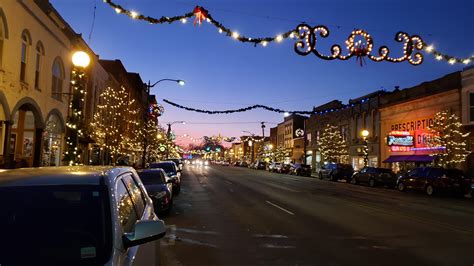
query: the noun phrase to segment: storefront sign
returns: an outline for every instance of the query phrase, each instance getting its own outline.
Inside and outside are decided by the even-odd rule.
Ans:
[[[390,149],[392,152],[407,152],[412,150],[412,148],[407,146],[391,146]]]
[[[408,136],[399,136],[389,135],[387,138],[387,144],[390,146],[414,146],[414,137],[410,135]]]
[[[427,130],[429,126],[433,126],[434,122],[434,118],[426,118],[424,119],[420,119],[409,121],[404,122],[396,124],[392,124],[391,126],[391,130],[394,131],[410,131]]]

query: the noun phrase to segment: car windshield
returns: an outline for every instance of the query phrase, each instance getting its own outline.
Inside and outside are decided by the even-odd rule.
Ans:
[[[166,173],[176,173],[176,171],[174,165],[171,163],[155,163],[150,166],[153,168],[159,168],[163,169]]]
[[[161,170],[155,170],[151,171],[148,171],[138,172],[139,176],[141,180],[144,185],[150,185],[163,184],[166,182],[162,179],[161,174]]]
[[[3,229],[2,236],[3,240],[0,245],[0,264],[43,265],[91,265],[104,264],[110,256],[112,239],[111,234],[110,210],[107,190],[105,186],[93,185],[69,185],[63,186],[0,187],[0,225]]]

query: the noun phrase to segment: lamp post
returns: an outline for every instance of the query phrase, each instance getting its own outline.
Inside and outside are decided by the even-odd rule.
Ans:
[[[254,159],[254,146],[252,140],[248,141],[247,140],[249,147],[252,147],[251,152],[251,163],[253,163]],[[249,131],[241,131],[244,133],[249,133],[252,137],[252,138],[256,136],[257,135]]]
[[[67,141],[67,150],[64,159],[70,165],[75,165],[79,164],[80,156],[78,148],[78,138],[82,133],[81,129],[79,125],[82,119],[82,102],[84,101],[86,76],[85,71],[90,62],[90,57],[86,52],[80,51],[76,51],[72,57],[73,69],[71,75],[72,92],[70,93],[71,97],[69,106],[70,110],[67,123],[66,124],[68,128]]]
[[[145,126],[144,142],[142,160],[142,168],[145,168],[146,164],[147,153],[148,137],[148,127],[147,129],[148,121],[148,115],[145,111],[145,115],[144,119],[146,127]],[[150,94],[150,90],[159,83],[165,81],[177,82],[180,86],[184,86],[185,85],[185,81],[184,80],[176,79],[161,79],[152,84],[151,85],[151,81],[148,81],[148,84],[143,84],[146,86],[147,100],[147,104],[149,104],[148,101]]]
[[[167,131],[167,140],[170,141],[171,141],[171,126],[175,124],[183,124],[184,126],[185,122],[186,121],[172,121],[174,122],[167,123],[168,128]],[[169,147],[167,147],[167,159],[169,159]]]
[[[368,165],[368,147],[368,143],[367,138],[369,135],[369,131],[364,129],[364,130],[361,131],[361,135],[363,138],[363,143],[364,147],[363,148],[364,166],[367,167]]]

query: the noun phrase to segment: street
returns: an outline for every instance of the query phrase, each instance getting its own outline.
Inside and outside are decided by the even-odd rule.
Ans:
[[[430,198],[420,193],[410,192],[403,193],[385,188],[372,188],[312,178],[271,173],[266,171],[235,167],[186,165],[183,173],[181,194],[174,199],[174,208],[169,216],[164,218],[168,228],[165,238],[161,240],[162,265],[474,265],[474,202],[470,199],[439,197]]]

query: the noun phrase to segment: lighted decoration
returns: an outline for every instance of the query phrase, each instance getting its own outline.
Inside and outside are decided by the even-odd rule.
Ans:
[[[472,148],[468,147],[467,140],[470,133],[464,133],[463,126],[458,116],[452,112],[445,110],[447,111],[441,111],[435,114],[433,125],[429,127],[429,131],[434,135],[428,145],[433,148],[438,148],[433,151],[435,158],[434,162],[438,165],[446,167],[446,166],[451,167],[455,166],[460,163],[464,162],[468,155],[472,153]],[[439,147],[445,147],[443,150]]]
[[[258,104],[238,109],[224,110],[207,110],[194,108],[181,105],[173,102],[163,98],[163,102],[164,102],[178,108],[183,109],[187,111],[191,111],[200,113],[211,114],[230,114],[235,113],[246,112],[255,109],[262,109],[273,112],[282,113],[287,117],[292,114],[311,115],[311,114],[318,115],[323,115],[327,113],[337,112],[343,110],[353,107],[358,104],[362,104],[368,102],[372,98],[365,98],[357,102],[353,102],[349,104],[341,106],[340,108],[329,108],[324,110],[314,111],[289,111]],[[376,98],[379,94],[371,96]]]
[[[395,63],[406,61],[413,65],[420,65],[423,61],[423,55],[419,51],[423,51],[424,43],[420,36],[415,35],[411,36],[403,32],[398,32],[395,37],[395,41],[403,43],[403,54],[401,57],[393,58],[389,56],[389,48],[386,46],[381,46],[378,50],[378,55],[372,55],[373,47],[373,39],[366,31],[359,29],[352,31],[345,43],[348,53],[343,55],[341,45],[336,44],[331,47],[331,55],[322,54],[317,48],[317,39],[318,35],[323,38],[329,37],[329,31],[327,27],[322,25],[312,27],[307,24],[301,24],[297,26],[298,37],[299,41],[295,42],[294,49],[297,54],[305,56],[312,53],[318,57],[325,60],[347,60],[355,56],[362,66],[365,57],[376,62],[387,61]],[[356,42],[356,38],[360,39]]]
[[[297,129],[295,132],[295,136],[298,137],[303,137],[304,133],[304,130],[302,129]]]
[[[387,145],[390,146],[414,146],[414,136],[411,135],[403,136],[389,135],[387,138]]]
[[[348,148],[347,144],[342,135],[342,133],[339,127],[334,125],[326,124],[322,131],[319,139],[317,143],[318,149],[324,161],[330,162],[334,162],[347,163],[349,160],[349,155]]]
[[[427,45],[420,36],[414,35],[411,36],[403,32],[396,33],[395,41],[403,43],[403,56],[396,58],[389,57],[389,50],[387,46],[381,46],[378,51],[378,55],[372,55],[373,43],[372,37],[365,31],[360,29],[353,31],[346,42],[349,53],[345,55],[341,55],[341,47],[338,45],[333,45],[331,49],[331,55],[324,55],[316,50],[316,35],[318,34],[324,38],[329,35],[329,31],[327,27],[322,25],[314,27],[304,24],[299,25],[296,30],[291,29],[283,33],[267,37],[249,37],[232,30],[213,18],[209,12],[204,8],[200,6],[196,6],[193,11],[180,16],[155,18],[143,15],[135,11],[128,10],[110,0],[104,0],[104,2],[114,9],[116,13],[126,15],[133,19],[142,20],[152,24],[162,24],[166,23],[170,24],[179,21],[186,23],[188,19],[195,17],[195,24],[201,24],[204,20],[217,28],[219,33],[224,34],[229,37],[244,43],[250,43],[264,47],[273,42],[279,43],[286,39],[298,37],[301,39],[295,43],[295,50],[299,54],[306,55],[312,52],[321,59],[330,60],[338,59],[341,60],[347,60],[355,56],[357,61],[362,65],[365,61],[366,57],[375,62],[387,61],[392,63],[407,61],[413,65],[420,65],[423,61],[423,55],[416,50],[432,54],[436,60],[443,60],[451,64],[459,63],[466,65],[474,61],[474,55],[466,58],[460,58],[444,54],[436,50],[433,45]],[[361,37],[365,41],[355,43],[355,37]]]
[[[207,19],[208,13],[208,11],[202,7],[198,6],[196,6],[193,12],[195,16],[194,25],[198,24],[201,25],[203,20]]]

